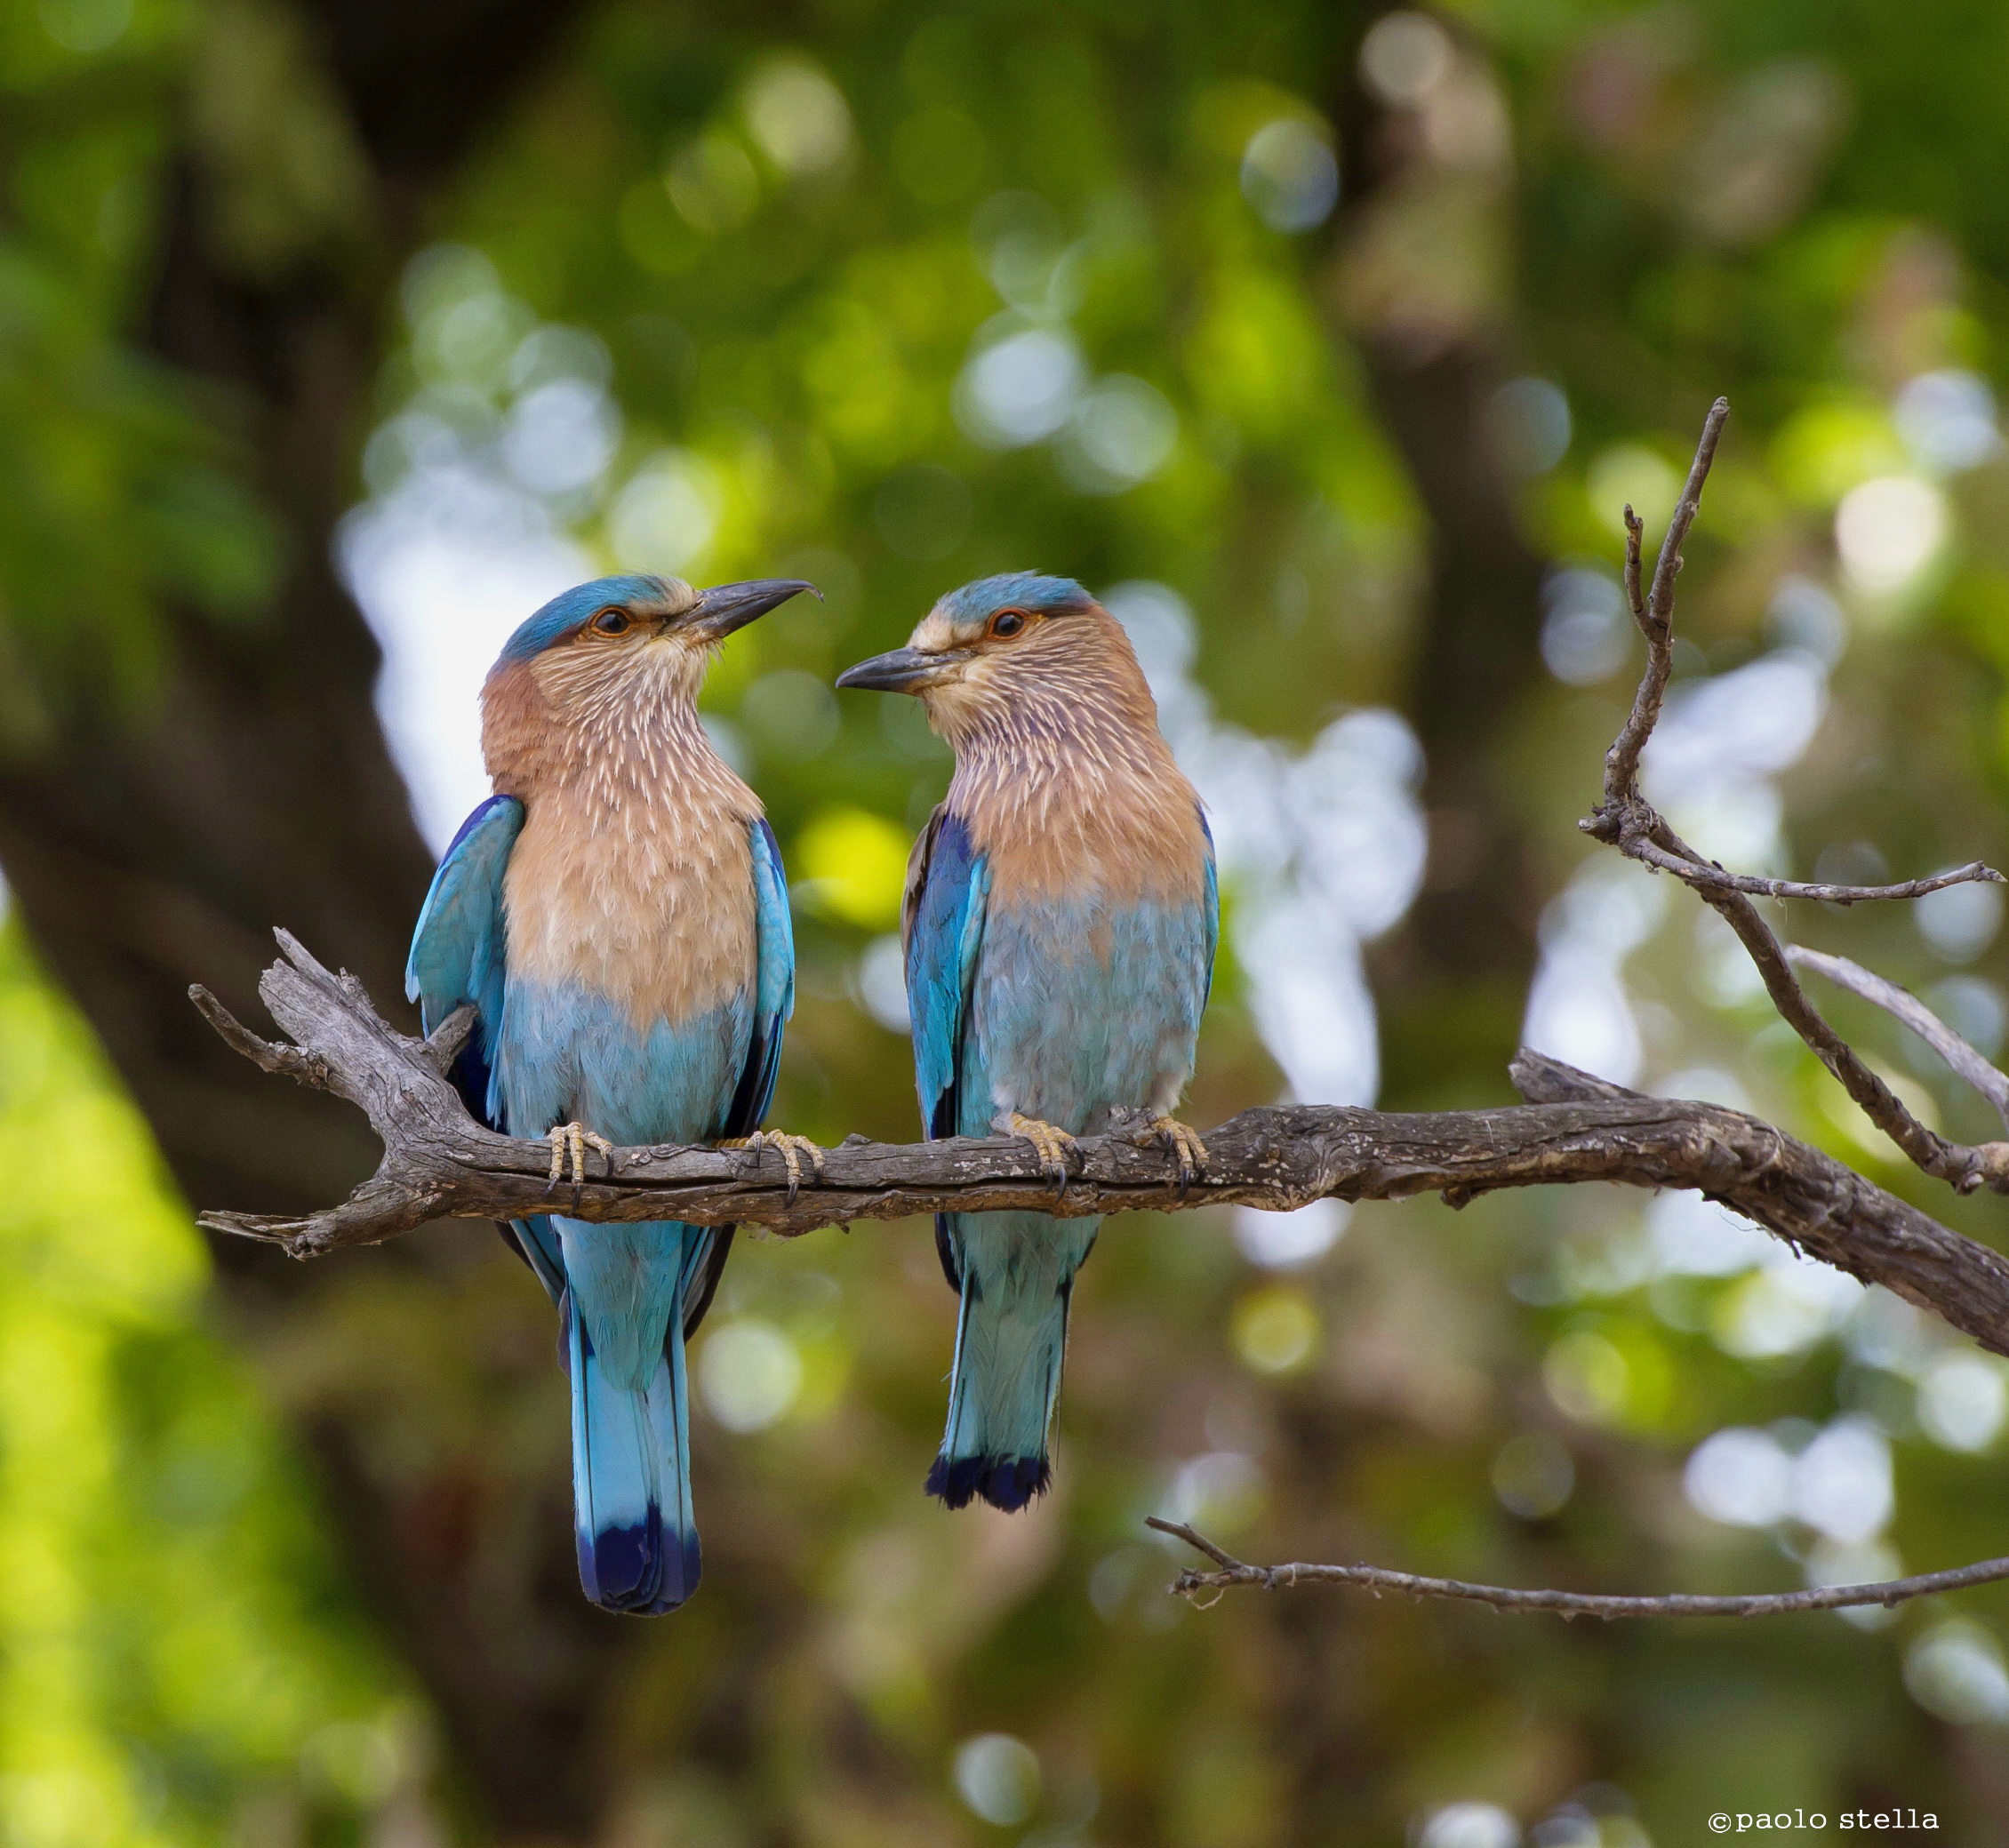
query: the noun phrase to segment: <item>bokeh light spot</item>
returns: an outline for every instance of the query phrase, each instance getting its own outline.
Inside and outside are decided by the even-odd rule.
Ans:
[[[1240,182],[1244,196],[1263,222],[1277,232],[1296,234],[1323,223],[1338,201],[1340,184],[1338,164],[1328,140],[1309,121],[1286,116],[1260,127],[1247,143],[1241,164]]]
[[[813,816],[797,838],[789,862],[812,884],[812,900],[815,906],[853,923],[883,929],[899,920],[910,842],[904,829],[885,817],[855,807],[833,807]]]
[[[1230,1320],[1230,1337],[1237,1355],[1252,1369],[1263,1373],[1282,1374],[1303,1365],[1314,1353],[1321,1331],[1317,1310],[1307,1293],[1289,1285],[1276,1285],[1252,1292],[1237,1303]]]
[[[782,1417],[795,1403],[802,1384],[802,1362],[795,1344],[782,1330],[765,1321],[747,1317],[719,1323],[706,1336],[698,1356],[698,1377],[707,1407],[720,1424],[735,1432],[748,1433],[766,1428]]]
[[[957,1748],[954,1761],[954,1779],[958,1792],[968,1807],[981,1819],[999,1827],[1012,1827],[1027,1821],[1037,1805],[1042,1784],[1040,1764],[1035,1753],[1022,1740],[1003,1733],[984,1733],[967,1740]]]

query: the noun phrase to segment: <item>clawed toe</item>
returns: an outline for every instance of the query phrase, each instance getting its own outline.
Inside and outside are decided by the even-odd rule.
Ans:
[[[614,1144],[575,1121],[554,1127],[548,1132],[551,1151],[549,1182],[554,1188],[569,1176],[575,1190],[586,1180],[586,1149],[589,1147],[603,1156],[611,1174],[613,1167]]]
[[[1069,1179],[1068,1155],[1076,1148],[1076,1138],[1048,1122],[1025,1116],[1015,1111],[1010,1113],[1003,1125],[1009,1132],[1030,1142],[1037,1153],[1042,1174],[1053,1182],[1057,1196],[1064,1193]]]
[[[1137,1139],[1141,1144],[1146,1140],[1156,1140],[1177,1159],[1179,1190],[1182,1195],[1203,1172],[1208,1161],[1207,1150],[1198,1133],[1172,1116],[1153,1116],[1143,1125]]]
[[[759,1151],[766,1148],[774,1148],[782,1159],[788,1180],[787,1204],[794,1205],[801,1183],[804,1161],[805,1157],[816,1180],[823,1180],[827,1171],[825,1151],[811,1139],[784,1132],[762,1130],[744,1138],[728,1139],[716,1146],[753,1151],[756,1171]]]

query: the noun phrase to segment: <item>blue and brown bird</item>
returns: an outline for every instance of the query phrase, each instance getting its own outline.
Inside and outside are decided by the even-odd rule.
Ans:
[[[931,1139],[1008,1133],[1029,1139],[1055,1184],[1064,1187],[1072,1138],[1107,1130],[1163,1139],[1189,1180],[1206,1159],[1200,1140],[1171,1115],[1191,1073],[1219,931],[1213,850],[1199,802],[1160,734],[1154,701],[1123,628],[1075,581],[1029,572],[984,578],[942,598],[900,649],[851,668],[837,685],[916,694],[956,757],[952,784],[914,848],[904,911],[905,967],[924,1132]],[[937,1248],[960,1306],[946,1436],[925,1487],[956,1508],[978,1497],[1007,1511],[1022,1508],[1050,1482],[1047,1436],[1059,1389],[1074,1276],[1093,1244],[1100,1220],[1011,1212],[939,1215]]]
[[[679,580],[623,575],[585,583],[555,598],[518,628],[490,673],[482,695],[484,754],[495,791],[466,821],[440,863],[415,932],[407,980],[428,1031],[464,1003],[477,1015],[455,1076],[475,1114],[508,1134],[550,1140],[552,1185],[584,1180],[589,1147],[609,1160],[614,1144],[776,1140],[793,1180],[801,1139],[760,1137],[795,989],[792,933],[780,852],[757,797],[712,748],[695,702],[710,656],[729,634],[811,585],[771,580],[697,591]],[[709,1305],[728,1252],[732,1229],[666,1222],[595,1224],[556,1213],[514,1221],[506,1230],[559,1308],[571,1388],[575,1524],[585,1594],[609,1611],[653,1614],[676,1607],[694,1590],[700,1567],[690,1486],[685,1342]]]

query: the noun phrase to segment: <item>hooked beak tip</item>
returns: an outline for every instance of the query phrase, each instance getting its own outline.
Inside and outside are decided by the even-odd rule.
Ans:
[[[807,580],[761,580],[724,585],[703,590],[686,620],[708,641],[718,641],[802,592],[810,592],[822,601],[822,592]]]

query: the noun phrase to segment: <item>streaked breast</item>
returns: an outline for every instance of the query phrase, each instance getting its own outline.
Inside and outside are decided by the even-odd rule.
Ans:
[[[754,986],[758,951],[749,830],[750,792],[744,811],[729,793],[629,789],[609,800],[606,792],[567,784],[542,791],[533,798],[505,879],[510,973],[557,988],[576,985],[609,998],[640,1028],[658,1020],[676,1023],[716,1007]]]

